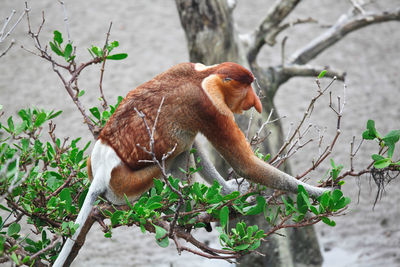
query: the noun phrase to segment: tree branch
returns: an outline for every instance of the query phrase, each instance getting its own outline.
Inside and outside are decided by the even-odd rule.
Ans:
[[[344,38],[347,34],[366,26],[373,24],[395,20],[400,20],[400,8],[392,12],[385,11],[381,13],[367,13],[355,15],[351,12],[340,17],[337,22],[324,33],[314,39],[304,47],[294,53],[291,57],[290,63],[295,64],[305,64],[334,44]]]
[[[249,48],[247,55],[248,59],[250,63],[254,62],[258,54],[262,47],[266,42],[266,37],[274,33],[280,28],[279,24],[290,14],[300,1],[301,0],[283,0],[281,1],[276,1],[274,6],[269,10],[267,16],[253,33],[251,34],[253,41]]]
[[[347,73],[341,70],[332,70],[327,67],[316,66],[304,65],[298,65],[294,64],[292,65],[286,66],[279,71],[285,76],[289,76],[289,78],[299,76],[313,77],[317,77],[323,70],[327,70],[324,77],[332,78],[336,77],[339,80],[344,81],[346,74]]]
[[[271,46],[275,45],[276,43],[276,37],[282,32],[290,27],[292,27],[299,24],[312,23],[317,23],[317,20],[314,19],[310,17],[309,18],[303,19],[297,19],[293,21],[283,24],[273,28],[265,37],[264,39],[267,44]]]

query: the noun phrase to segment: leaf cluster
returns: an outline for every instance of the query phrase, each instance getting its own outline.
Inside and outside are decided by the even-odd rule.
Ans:
[[[400,130],[393,130],[384,136],[381,135],[376,129],[374,120],[368,120],[366,128],[362,135],[363,139],[368,140],[377,140],[382,152],[383,148],[387,148],[387,155],[385,156],[380,153],[371,155],[374,162],[374,167],[378,169],[382,169],[387,167],[392,166],[398,169],[400,168],[400,160],[398,161],[393,160],[393,156],[395,149],[395,145],[400,139]]]
[[[94,124],[100,127],[104,127],[106,123],[111,116],[115,111],[116,109],[123,99],[123,97],[118,95],[117,102],[115,105],[110,105],[110,109],[103,110],[103,112],[100,111],[98,107],[93,107],[89,109],[89,110],[92,115],[90,118]]]
[[[62,141],[54,136],[54,127],[51,120],[60,115],[61,111],[54,112],[35,109],[21,109],[18,113],[18,118],[9,117],[5,123],[0,123],[0,134],[2,138],[0,146],[0,195],[4,197],[8,207],[0,206],[10,216],[0,217],[0,254],[7,253],[17,265],[24,263],[33,264],[29,256],[45,249],[51,244],[51,238],[47,237],[48,232],[58,235],[71,235],[78,228],[72,221],[76,216],[80,206],[83,202],[86,191],[86,157],[85,152],[91,143],[87,143],[83,148],[78,146],[79,138],[70,141],[66,139]],[[26,217],[28,224],[33,226],[35,234],[41,234],[42,239],[38,241],[20,233],[21,217]],[[51,260],[56,256],[61,243],[40,255],[40,259]],[[49,123],[49,133],[50,141],[45,141],[41,134],[45,123]]]

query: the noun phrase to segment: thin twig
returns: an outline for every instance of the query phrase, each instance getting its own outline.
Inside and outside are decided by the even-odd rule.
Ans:
[[[318,88],[317,92],[318,94],[314,97],[311,99],[310,103],[301,120],[293,133],[285,142],[281,147],[276,155],[270,161],[270,162],[274,162],[282,153],[288,146],[293,140],[300,130],[307,117],[311,116],[315,103],[330,87],[336,79],[336,77],[334,77],[328,85],[323,89],[321,87],[320,83],[318,79],[316,81]]]
[[[107,32],[106,37],[105,43],[103,49],[104,54],[103,56],[103,60],[100,72],[100,80],[99,85],[100,95],[103,102],[102,106],[104,110],[108,109],[108,104],[104,95],[102,85],[105,68],[105,64],[107,59],[108,53],[108,49],[107,49],[110,33],[112,25],[112,22],[110,22],[109,28]]]
[[[64,18],[65,29],[67,33],[68,39],[68,43],[71,43],[71,39],[69,27],[67,12],[64,1],[62,0],[58,0],[62,7],[63,8]]]
[[[281,46],[281,63],[283,69],[285,66],[285,45],[288,38],[288,36],[285,36],[282,41]]]
[[[6,19],[2,29],[0,33],[0,43],[4,41],[11,33],[19,23],[22,19],[24,15],[28,13],[31,10],[29,9],[25,9],[24,12],[22,12],[20,16],[17,20],[16,23],[12,26],[11,27],[5,35],[4,32],[8,24],[12,18],[13,16],[16,12],[15,10],[12,11],[10,16],[7,18]]]

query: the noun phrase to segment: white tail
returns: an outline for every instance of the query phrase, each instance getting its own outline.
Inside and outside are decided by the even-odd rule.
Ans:
[[[77,224],[79,224],[79,228],[76,231],[73,236],[66,241],[58,257],[52,267],[63,267],[67,259],[71,252],[76,239],[79,235],[83,226],[87,219],[98,196],[106,190],[101,188],[96,183],[96,179],[94,179],[90,187],[82,207],[75,222]]]

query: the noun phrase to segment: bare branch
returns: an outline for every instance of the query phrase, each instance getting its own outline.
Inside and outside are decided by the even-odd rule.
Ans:
[[[64,14],[64,18],[65,28],[67,33],[68,39],[68,43],[71,43],[70,31],[69,30],[68,18],[66,9],[65,4],[63,0],[58,0],[61,5],[63,9]]]
[[[311,77],[315,77],[319,75],[323,70],[327,71],[324,77],[334,78],[335,77],[339,80],[343,81],[345,80],[346,72],[345,72],[341,70],[333,70],[326,67],[316,66],[304,65],[290,64],[292,65],[284,66],[281,71],[283,75],[287,75],[290,77],[302,76]]]
[[[347,34],[366,26],[378,23],[397,20],[400,20],[400,9],[393,11],[385,11],[381,13],[365,13],[357,15],[350,11],[349,13],[341,16],[333,26],[329,28],[326,32],[317,37],[304,47],[294,53],[291,57],[290,63],[295,64],[305,64],[317,56],[331,46],[345,37]]]
[[[333,105],[332,100],[330,97],[330,101],[329,106],[332,111],[336,114],[337,118],[336,133],[332,141],[326,148],[323,153],[320,154],[317,160],[312,162],[312,166],[302,174],[295,177],[299,179],[302,178],[306,175],[313,170],[314,170],[331,154],[336,143],[341,133],[341,120],[346,102],[345,93],[346,95],[346,85],[344,85],[343,102],[341,102],[341,98],[339,96],[337,99],[338,101],[336,109]],[[330,96],[331,96],[331,92],[330,91]],[[356,154],[352,154],[353,156]]]
[[[310,17],[309,18],[303,19],[297,19],[294,21],[289,22],[278,26],[278,27],[273,28],[265,37],[264,39],[266,44],[273,46],[276,44],[276,38],[280,33],[289,28],[299,24],[312,23],[317,23],[317,20],[314,19]]]
[[[266,17],[254,32],[251,34],[253,39],[253,43],[251,44],[247,54],[250,62],[254,62],[259,52],[262,47],[266,42],[266,37],[277,30],[280,26],[279,25],[290,13],[296,7],[300,0],[281,0],[283,1],[278,0],[270,9]]]
[[[329,88],[333,83],[336,79],[337,78],[333,78],[331,82],[323,89],[321,87],[318,78],[316,81],[318,87],[317,94],[316,96],[311,99],[310,103],[301,120],[292,135],[288,138],[287,139],[281,147],[276,155],[269,161],[274,163],[283,152],[291,143],[299,132],[307,117],[311,116],[311,114],[313,111],[315,103]]]
[[[0,43],[4,41],[11,33],[19,23],[22,19],[24,15],[28,13],[30,10],[26,8],[24,11],[20,16],[13,26],[4,34],[5,30],[16,11],[14,9],[11,13],[9,17],[7,17],[0,33]]]
[[[11,39],[11,42],[6,50],[5,50],[0,54],[0,58],[7,54],[8,52],[12,47],[15,43],[15,42],[14,38],[12,41]]]
[[[110,33],[112,25],[112,22],[110,22],[110,25],[106,35],[106,38],[105,43],[103,49],[104,53],[105,53],[103,57],[103,61],[100,72],[100,80],[99,85],[100,95],[103,102],[102,106],[105,111],[108,107],[108,104],[104,95],[102,85],[104,72],[105,68],[105,64],[107,59],[108,53],[109,53],[107,49]]]
[[[15,10],[12,10],[11,14],[5,20],[0,32],[0,44],[7,38],[19,23],[22,19],[24,15],[28,13],[31,10],[27,8],[21,14],[20,16],[11,28],[5,33],[5,31],[9,23],[16,12]],[[5,50],[0,54],[0,58],[7,54],[8,52],[16,42],[13,38],[11,41],[11,42]]]

